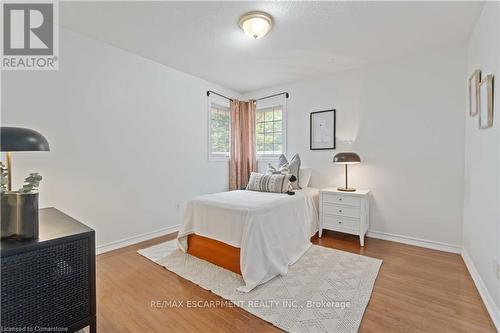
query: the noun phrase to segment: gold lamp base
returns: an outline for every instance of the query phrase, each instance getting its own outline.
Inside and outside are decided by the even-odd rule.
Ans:
[[[357,190],[353,188],[338,187],[337,190],[347,192],[354,192]]]

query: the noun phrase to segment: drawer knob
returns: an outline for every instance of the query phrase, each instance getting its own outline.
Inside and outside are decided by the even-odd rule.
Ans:
[[[339,213],[342,213],[342,210],[339,210]]]
[[[339,221],[339,225],[340,224],[343,222]]]
[[[342,201],[342,198],[337,199],[340,201]]]

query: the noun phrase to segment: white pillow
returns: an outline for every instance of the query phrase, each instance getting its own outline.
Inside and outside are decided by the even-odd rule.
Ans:
[[[312,168],[301,168],[299,172],[300,175],[299,180],[299,184],[300,188],[307,188],[309,185],[310,180],[312,173]]]

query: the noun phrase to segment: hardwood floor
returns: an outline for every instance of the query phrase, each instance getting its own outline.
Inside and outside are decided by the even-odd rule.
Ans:
[[[421,248],[367,237],[364,249],[360,247],[357,237],[330,232],[320,238],[315,238],[313,242],[320,245],[382,259],[383,263],[360,328],[360,332],[496,332],[464,263],[459,255]],[[233,307],[203,309],[181,307],[155,308],[151,306],[151,301],[200,301],[220,300],[221,298],[170,272],[137,254],[137,250],[175,238],[173,234],[97,256],[97,312],[98,332],[280,332],[275,327],[241,309]]]

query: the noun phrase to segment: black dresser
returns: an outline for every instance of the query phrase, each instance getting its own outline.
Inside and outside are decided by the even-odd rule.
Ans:
[[[90,325],[90,332],[96,332],[95,259],[95,231],[54,208],[40,209],[39,239],[21,242],[12,240],[1,240],[1,323],[0,331],[19,332],[73,332]]]

